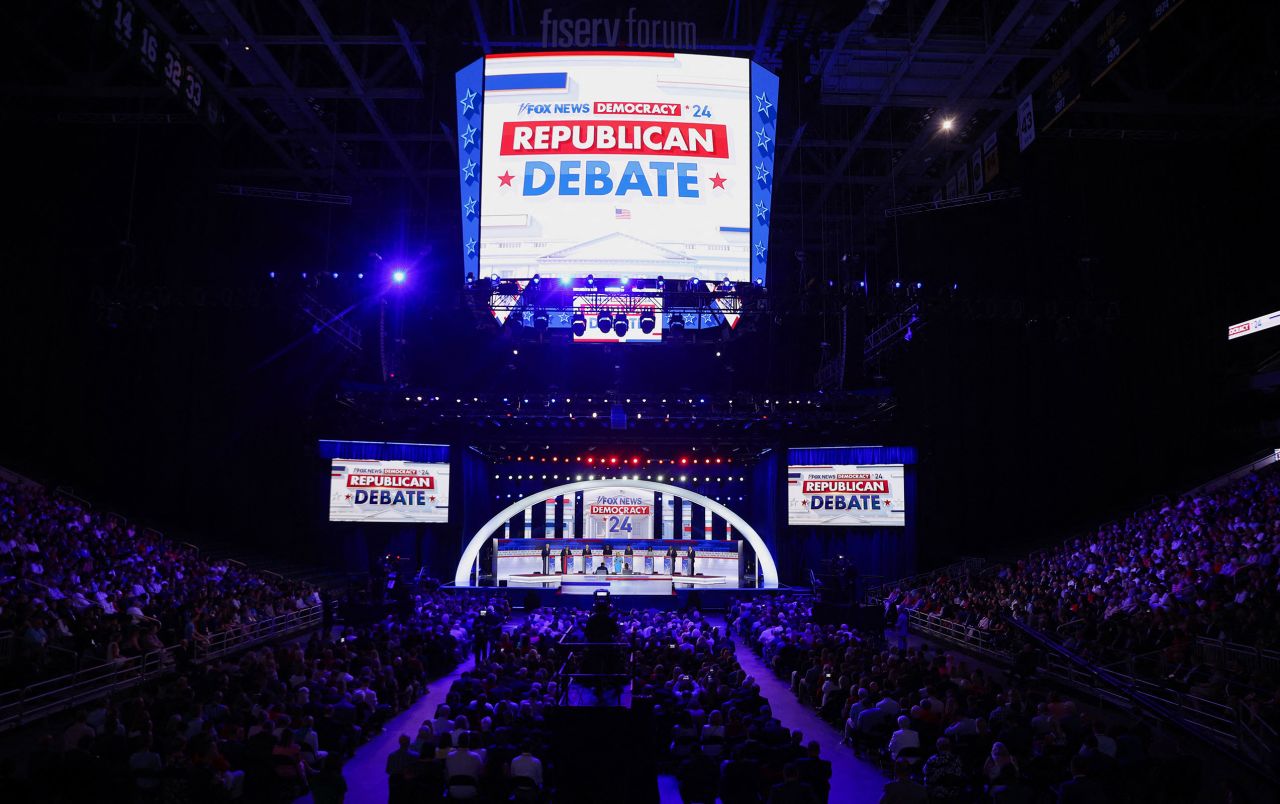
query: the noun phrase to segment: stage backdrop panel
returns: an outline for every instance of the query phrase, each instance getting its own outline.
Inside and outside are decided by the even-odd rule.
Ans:
[[[640,489],[622,487],[592,489],[583,493],[583,506],[584,535],[588,538],[653,538],[653,524],[654,493]]]
[[[329,521],[442,523],[448,521],[450,466],[446,463],[416,463],[411,461],[333,458],[330,475]]]
[[[906,511],[905,468],[900,464],[878,465],[829,464],[825,465],[789,465],[787,481],[788,525],[853,526],[905,526]]]

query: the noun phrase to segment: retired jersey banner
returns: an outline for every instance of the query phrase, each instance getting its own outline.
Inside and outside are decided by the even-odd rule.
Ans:
[[[593,488],[583,492],[584,538],[652,538],[652,529],[654,502],[654,493],[649,490],[625,487]]]
[[[329,513],[329,521],[444,523],[448,520],[449,465],[445,463],[416,463],[403,461],[355,460],[335,458],[332,462]]]
[[[788,471],[788,525],[850,526],[904,526],[906,504],[903,464],[888,465],[857,465],[789,466]]]

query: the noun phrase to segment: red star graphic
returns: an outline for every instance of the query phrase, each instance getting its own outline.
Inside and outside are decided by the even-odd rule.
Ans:
[[[429,496],[428,500],[432,502],[436,501],[436,497],[433,495],[434,496]]]
[[[801,503],[802,507],[808,506],[807,505],[807,500],[802,500]]]
[[[511,180],[515,177],[509,173],[509,170],[505,170],[504,174],[500,174],[498,177],[500,181],[500,186],[511,186]]]
[[[348,500],[349,500],[353,497],[352,496],[351,494],[347,494],[345,498]]]
[[[713,188],[725,189],[725,183],[727,179],[721,177],[718,172],[715,176],[708,179],[713,183]]]

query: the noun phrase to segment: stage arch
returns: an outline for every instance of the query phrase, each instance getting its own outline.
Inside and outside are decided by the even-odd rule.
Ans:
[[[624,486],[669,494],[693,502],[718,515],[735,528],[755,552],[763,588],[778,588],[778,578],[776,565],[771,552],[754,528],[736,513],[721,503],[682,487],[652,481],[615,478],[580,481],[553,487],[529,495],[509,505],[488,521],[469,541],[460,558],[455,574],[454,584],[466,587],[473,567],[485,542],[501,529],[509,519],[548,498],[596,488],[613,488]]]

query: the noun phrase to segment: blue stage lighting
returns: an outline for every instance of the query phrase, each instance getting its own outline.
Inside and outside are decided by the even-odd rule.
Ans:
[[[397,284],[403,284],[407,278],[407,272],[403,270],[395,270],[392,275],[393,282]]]
[[[625,336],[628,330],[629,326],[627,319],[625,315],[620,315],[614,324],[613,329],[614,333],[620,338]]]
[[[361,280],[364,278],[364,274],[362,272],[357,274],[357,278]]]
[[[648,334],[652,333],[656,325],[656,317],[654,311],[650,309],[646,309],[640,313],[638,322],[639,327],[644,334]]]
[[[572,318],[571,326],[573,334],[577,337],[582,337],[585,333],[587,326],[586,318],[584,314],[580,313],[575,313]]]
[[[272,272],[269,272],[269,277],[270,279],[274,279],[276,278],[276,274],[273,270]]]
[[[613,328],[613,321],[611,313],[607,310],[604,310],[599,313],[597,321],[597,325],[601,332],[607,333]]]
[[[757,286],[763,286],[764,284],[764,279],[762,278],[756,278],[754,281]]]
[[[333,272],[332,274],[332,278],[334,279],[338,279],[339,278],[339,274],[337,272]]]
[[[917,282],[916,285],[916,289],[922,289],[923,285],[922,282]]]
[[[532,285],[536,287],[540,284],[541,278],[539,274],[534,274],[531,281]]]
[[[661,290],[665,288],[665,278],[659,274],[656,281],[656,287]]]
[[[672,333],[683,333],[685,328],[685,321],[683,315],[679,313],[674,313],[669,320],[669,328]]]
[[[566,286],[570,284],[572,280],[569,276],[562,276],[559,280],[561,284]]]
[[[629,278],[624,276],[620,278],[620,285],[625,286],[629,285]]]
[[[899,281],[895,281],[894,285],[895,289],[897,289],[901,288],[901,282]]]

